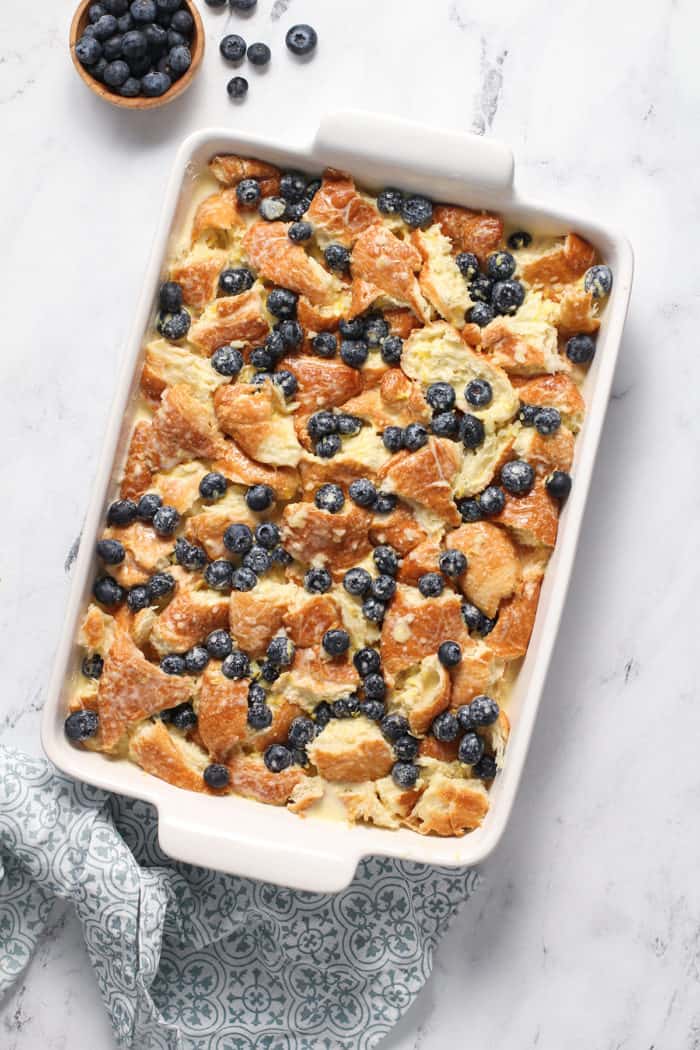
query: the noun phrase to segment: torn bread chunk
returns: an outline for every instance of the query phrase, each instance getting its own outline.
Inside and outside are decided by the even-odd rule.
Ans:
[[[321,775],[328,781],[356,783],[378,779],[388,774],[394,762],[393,750],[376,725],[363,718],[331,721],[307,748],[309,757]]]
[[[423,260],[419,278],[421,291],[440,317],[454,326],[459,327],[464,324],[466,310],[470,309],[473,303],[469,294],[468,286],[455,261],[450,240],[442,233],[439,225],[433,225],[427,231],[418,230],[413,233],[412,239]]]

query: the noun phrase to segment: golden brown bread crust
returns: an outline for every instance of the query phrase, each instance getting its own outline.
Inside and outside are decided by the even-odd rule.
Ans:
[[[245,235],[243,245],[250,261],[260,276],[275,284],[284,286],[304,296],[313,304],[328,302],[339,290],[339,281],[315,261],[301,245],[296,244],[288,237],[287,225],[281,222],[260,221],[253,224]]]
[[[239,647],[255,656],[262,655],[272,639],[282,628],[290,600],[290,586],[269,583],[266,581],[264,585],[259,585],[250,591],[231,591],[229,605],[229,620],[230,630]]]
[[[430,437],[427,444],[416,453],[398,452],[378,473],[384,488],[406,500],[432,512],[449,524],[456,525],[461,520],[453,499],[453,483],[461,464],[461,455],[457,443],[441,438]]]
[[[467,557],[468,567],[459,582],[465,596],[489,617],[495,616],[500,602],[514,592],[520,579],[520,564],[515,546],[503,529],[489,522],[479,521],[463,525],[449,534],[449,547],[460,551]]]
[[[430,410],[424,398],[420,385],[411,381],[400,368],[391,368],[384,373],[378,386],[365,390],[358,396],[351,399],[342,406],[343,411],[369,421],[380,431],[389,426],[405,427],[412,422],[426,423],[430,418]]]
[[[169,567],[169,557],[172,552],[172,541],[158,536],[151,527],[141,522],[137,521],[126,527],[109,527],[104,530],[103,537],[117,539],[125,547],[125,557],[122,563],[112,568],[111,573],[123,587],[131,587],[143,582],[154,572]]]
[[[218,298],[209,304],[199,319],[192,324],[188,336],[188,341],[201,352],[209,356],[220,346],[230,343],[240,342],[249,346],[262,343],[269,332],[269,325],[264,315],[262,299],[258,288],[254,287],[238,295]]]
[[[381,220],[375,207],[357,193],[353,179],[348,175],[334,169],[327,169],[324,174],[321,187],[316,193],[306,214],[306,219],[327,236],[328,240],[350,247],[359,233]]]
[[[424,657],[435,654],[443,641],[452,640],[465,645],[469,645],[469,637],[461,615],[461,602],[459,596],[452,592],[445,592],[437,598],[423,598],[417,590],[402,585],[397,588],[396,596],[387,610],[382,628],[381,645],[384,667],[392,674],[402,671],[421,661]]]
[[[326,360],[310,356],[301,356],[292,358],[284,358],[279,367],[292,371],[298,382],[299,388],[295,398],[303,411],[313,413],[321,409],[330,408],[341,405],[360,392],[362,388],[362,378],[359,372],[336,359]]]
[[[502,603],[500,607],[498,621],[486,640],[489,649],[498,657],[504,660],[515,660],[526,653],[535,620],[542,578],[524,581],[517,594]]]
[[[440,227],[443,233],[451,242],[455,253],[472,252],[483,262],[488,254],[498,248],[503,236],[503,222],[500,216],[490,213],[473,211],[462,207],[447,205],[439,205],[433,209],[433,219]]]
[[[423,320],[429,320],[428,305],[422,295],[416,275],[421,266],[420,254],[414,246],[396,237],[386,226],[372,225],[359,234],[353,249],[351,267],[353,277],[374,286],[381,292],[402,304],[408,304],[417,316]]]
[[[568,374],[560,373],[538,376],[523,383],[518,390],[518,395],[523,403],[535,405],[542,407],[556,407],[572,429],[577,429],[585,412],[585,403],[579,389]]]
[[[347,500],[341,512],[332,514],[307,502],[290,504],[283,510],[282,517],[283,544],[294,557],[305,563],[320,564],[342,569],[358,563],[370,550],[369,529],[371,518],[369,513]]]
[[[326,631],[342,625],[342,617],[336,603],[330,595],[314,595],[302,592],[297,597],[294,606],[287,611],[283,618],[284,628],[296,647],[305,649],[319,646]]]
[[[487,790],[480,781],[455,779],[438,772],[430,782],[413,809],[407,821],[410,827],[422,834],[433,833],[442,836],[461,836],[468,830],[478,827],[482,822],[489,808],[489,798]]]
[[[412,513],[407,507],[399,505],[395,510],[388,514],[373,514],[369,535],[373,545],[389,544],[401,555],[405,555],[427,538],[427,533],[418,523]]]
[[[554,547],[558,526],[558,503],[547,493],[543,479],[539,479],[529,494],[525,496],[513,496],[506,492],[506,502],[503,511],[491,521],[508,526],[512,531],[516,540],[526,546],[537,546]]]
[[[231,154],[215,156],[210,162],[209,167],[212,173],[222,185],[234,187],[245,179],[256,179],[260,185],[262,196],[276,195],[279,190],[280,170],[274,166],[268,163],[254,159],[246,158]]]
[[[239,213],[235,189],[228,189],[210,196],[201,202],[196,211],[191,232],[191,243],[193,244],[203,236],[230,230],[236,227],[242,227],[243,223]]]
[[[213,630],[224,627],[228,624],[229,606],[227,597],[208,590],[198,591],[179,585],[174,596],[159,616],[150,634],[150,642],[160,653],[175,652],[183,652],[204,639]]]
[[[411,550],[403,557],[398,574],[399,581],[406,584],[416,585],[420,576],[430,572],[438,572],[438,562],[441,549],[439,540],[433,537],[429,537]]]
[[[135,761],[147,772],[177,787],[193,791],[213,794],[203,780],[202,771],[192,764],[162,722],[157,720],[141,725],[130,741],[129,752],[130,758]]]
[[[228,762],[230,777],[230,790],[247,798],[278,806],[285,805],[292,795],[296,786],[306,779],[305,773],[297,767],[291,767],[276,774],[269,771],[266,767],[261,756],[255,755],[236,754]]]
[[[267,382],[261,385],[236,384],[218,387],[214,395],[214,407],[219,424],[224,432],[235,440],[238,445],[248,456],[263,463],[296,467],[303,452],[295,434],[293,419],[285,410],[283,395],[274,383]]]
[[[223,251],[213,251],[202,257],[191,257],[170,268],[169,279],[179,284],[182,288],[185,306],[201,309],[216,295],[219,276],[226,263],[227,253]]]
[[[322,777],[331,782],[359,783],[365,781],[378,779],[388,774],[394,762],[393,750],[376,725],[363,718],[331,721],[308,747],[308,755]]]
[[[563,289],[559,302],[559,309],[558,326],[560,334],[565,338],[576,333],[594,333],[600,326],[600,320],[597,314],[597,305],[593,299],[592,294],[576,287]]]
[[[248,684],[247,680],[230,680],[223,675],[220,662],[211,662],[202,675],[199,697],[196,706],[198,732],[203,745],[210,753],[214,761],[220,762],[224,761],[236,745],[244,739],[247,733],[247,721],[248,705],[247,700]]]
[[[552,248],[522,267],[522,275],[526,281],[534,285],[551,285],[568,284],[583,276],[585,272],[595,261],[596,256],[595,249],[587,242],[572,232],[566,236],[563,243]]]

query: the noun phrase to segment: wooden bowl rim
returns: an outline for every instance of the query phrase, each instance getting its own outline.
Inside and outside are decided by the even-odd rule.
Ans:
[[[136,110],[154,109],[166,104],[179,96],[188,88],[201,65],[205,47],[205,37],[204,28],[199,10],[193,0],[183,0],[195,23],[191,46],[192,63],[189,69],[179,80],[175,81],[164,95],[153,98],[141,96],[134,98],[126,98],[117,94],[90,74],[89,69],[80,63],[75,53],[75,47],[87,21],[87,10],[94,0],[81,0],[71,22],[69,38],[71,57],[75,68],[83,81],[97,96],[111,104],[121,108]]]

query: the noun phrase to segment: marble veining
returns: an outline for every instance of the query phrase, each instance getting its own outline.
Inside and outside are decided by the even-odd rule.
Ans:
[[[171,106],[146,114],[119,113],[90,96],[70,67],[65,43],[74,0],[34,7],[21,0],[4,0],[0,7],[0,114],[5,148],[0,172],[3,336],[0,489],[4,496],[0,525],[0,740],[37,753],[39,715],[113,387],[156,222],[165,179],[180,139],[205,124],[263,130],[292,145],[307,140],[325,109],[350,105],[500,137],[515,149],[517,180],[524,192],[611,220],[627,232],[635,248],[638,273],[569,595],[521,790],[505,840],[483,868],[484,888],[455,922],[436,954],[434,976],[387,1041],[385,1050],[439,1050],[448,1045],[512,1050],[700,1050],[700,839],[698,827],[700,707],[695,672],[700,488],[697,484],[700,299],[695,264],[697,249],[700,75],[696,58],[700,8],[688,0],[652,0],[644,6],[625,0],[595,10],[584,0],[553,6],[545,0],[504,0],[491,6],[462,0],[263,0],[246,20],[203,6],[209,52],[197,83]],[[73,914],[59,908],[25,977],[0,1006],[0,1046],[11,1050],[115,1047]],[[251,90],[244,105],[231,107],[224,88],[231,72],[217,53],[220,36],[235,31],[271,44],[274,60],[264,77],[246,67]],[[303,66],[284,50],[284,34],[298,20],[313,23],[321,36],[317,56]]]

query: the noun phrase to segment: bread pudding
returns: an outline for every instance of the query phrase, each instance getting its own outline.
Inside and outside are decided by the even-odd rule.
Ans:
[[[310,817],[332,817],[442,836],[460,836],[480,825],[489,810],[489,790],[507,756],[509,696],[533,629],[541,586],[571,481],[576,436],[586,412],[581,390],[613,274],[577,233],[545,238],[508,226],[500,215],[430,201],[392,188],[370,193],[344,172],[327,169],[319,179],[234,155],[213,156],[165,271],[147,341],[119,493],[109,506],[97,548],[93,599],[84,613],[77,641],[81,651],[65,724],[66,736],[78,746],[130,761],[176,787],[218,796],[238,795]]]

